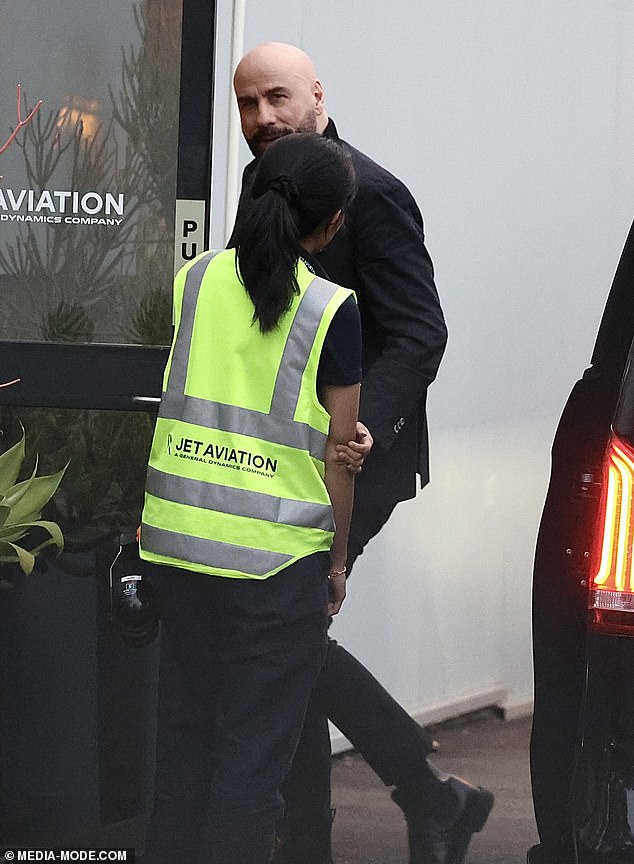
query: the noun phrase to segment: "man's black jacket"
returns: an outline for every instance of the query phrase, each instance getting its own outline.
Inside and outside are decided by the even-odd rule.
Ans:
[[[340,142],[351,154],[358,185],[357,195],[346,213],[344,226],[327,248],[316,257],[332,281],[355,290],[359,305],[363,335],[363,381],[361,395],[360,418],[371,431],[376,443],[364,467],[364,480],[382,488],[383,496],[395,502],[415,496],[417,471],[424,486],[429,478],[427,430],[425,406],[427,388],[435,378],[446,345],[447,331],[434,281],[433,266],[425,246],[422,216],[411,194],[401,181],[363,154],[339,138],[334,122],[330,119],[324,135]],[[257,159],[245,167],[236,224],[228,245],[235,246],[239,242],[240,224],[249,205]]]

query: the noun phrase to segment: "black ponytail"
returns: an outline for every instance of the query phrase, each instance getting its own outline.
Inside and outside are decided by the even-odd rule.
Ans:
[[[267,332],[275,328],[280,318],[290,308],[293,296],[299,291],[295,273],[297,260],[301,252],[300,237],[296,218],[292,211],[293,206],[282,191],[273,187],[266,190],[254,201],[241,233],[237,259],[240,277],[254,305],[253,320],[258,322],[262,332]]]
[[[293,133],[271,144],[260,158],[253,186],[253,203],[241,227],[237,251],[238,273],[254,306],[253,321],[257,321],[262,332],[272,331],[292,303],[293,298],[299,291],[296,276],[297,261],[302,253],[301,240],[326,223],[353,198],[355,189],[354,172],[349,155],[339,144],[316,133]]]

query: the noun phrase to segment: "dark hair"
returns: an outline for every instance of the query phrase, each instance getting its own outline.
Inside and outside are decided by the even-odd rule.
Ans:
[[[268,332],[276,327],[281,317],[290,307],[294,295],[299,292],[296,276],[297,260],[303,252],[300,241],[329,220],[350,202],[355,193],[355,178],[351,158],[340,144],[317,133],[292,133],[271,143],[259,159],[252,189],[253,202],[240,229],[237,252],[237,265],[239,276],[255,306],[253,320],[258,322],[262,332]]]

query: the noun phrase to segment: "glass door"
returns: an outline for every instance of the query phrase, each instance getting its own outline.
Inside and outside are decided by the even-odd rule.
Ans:
[[[34,12],[32,4],[6,4],[2,10],[3,50],[0,59],[0,342],[0,383],[15,382],[0,389],[0,453],[25,437],[26,453],[20,476],[43,475],[68,467],[42,517],[61,526],[65,549],[59,557],[43,555],[28,577],[14,564],[0,561],[0,846],[42,843],[90,845],[117,836],[119,846],[136,846],[150,802],[156,718],[158,647],[130,648],[114,633],[109,618],[108,568],[120,533],[132,531],[139,524],[145,469],[171,329],[171,287],[174,270],[205,247],[208,228],[215,3],[204,0],[131,0],[111,5],[95,0],[52,0]]]

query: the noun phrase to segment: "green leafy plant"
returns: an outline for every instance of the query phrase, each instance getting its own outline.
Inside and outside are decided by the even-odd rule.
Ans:
[[[0,456],[0,564],[18,564],[25,574],[29,574],[33,569],[37,555],[46,548],[55,545],[60,552],[63,548],[63,538],[61,530],[55,522],[41,519],[42,510],[56,492],[67,466],[52,475],[37,476],[37,458],[30,478],[17,482],[25,457],[25,436],[23,428],[20,440]]]

